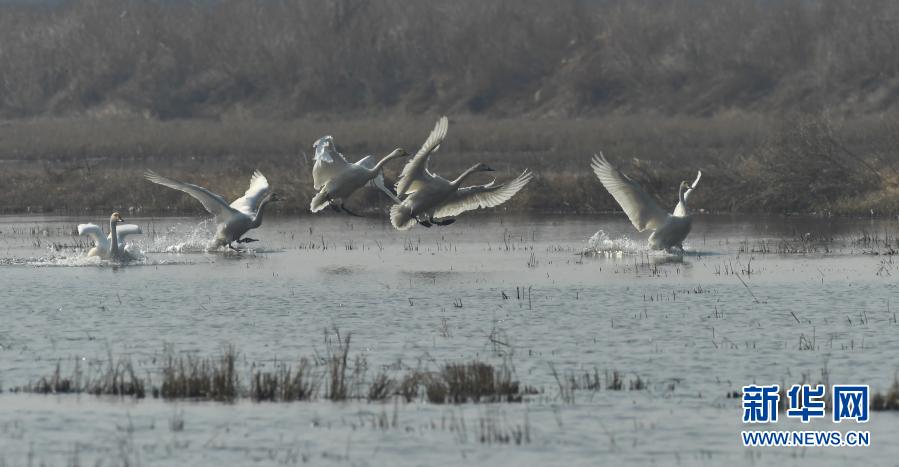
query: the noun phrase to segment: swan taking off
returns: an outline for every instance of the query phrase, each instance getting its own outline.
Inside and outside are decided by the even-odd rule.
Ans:
[[[691,230],[692,218],[687,208],[686,202],[689,195],[696,187],[702,175],[700,170],[692,186],[683,180],[679,186],[678,201],[673,214],[668,214],[656,203],[654,199],[635,182],[609,163],[602,153],[593,157],[591,167],[603,185],[618,203],[638,231],[653,230],[649,238],[649,247],[659,250],[676,248],[683,252],[683,242]]]
[[[126,249],[125,238],[129,235],[142,234],[140,227],[132,224],[126,224],[118,225],[124,221],[118,212],[113,212],[110,217],[109,224],[110,235],[104,237],[102,227],[92,223],[86,224],[78,224],[78,235],[90,237],[96,245],[88,251],[88,256],[97,256],[104,259],[119,260],[129,260],[134,258]]]
[[[460,188],[461,183],[468,177],[476,172],[493,171],[487,164],[479,163],[465,171],[455,180],[450,181],[428,170],[428,161],[432,153],[436,151],[446,135],[448,124],[447,116],[439,120],[424,144],[412,159],[406,164],[396,185],[397,195],[404,200],[393,206],[390,211],[391,223],[397,230],[408,230],[418,223],[428,228],[434,225],[449,225],[455,221],[454,217],[466,211],[497,206],[509,200],[531,180],[532,174],[527,170],[507,184],[495,184],[495,180],[488,184]]]
[[[259,241],[251,238],[240,238],[250,230],[259,227],[262,223],[264,209],[268,203],[280,201],[279,197],[272,191],[266,178],[257,170],[251,178],[250,186],[243,196],[229,205],[223,197],[197,185],[182,182],[167,178],[148,170],[145,174],[145,178],[152,182],[187,193],[202,203],[205,209],[216,217],[219,223],[216,235],[207,248],[209,249],[227,246],[232,249],[237,250],[231,243],[246,243]]]
[[[313,145],[315,151],[313,173],[314,188],[320,191],[312,199],[310,208],[313,213],[318,212],[330,205],[337,212],[343,211],[351,215],[357,215],[344,207],[344,200],[356,191],[369,183],[383,191],[396,202],[400,202],[396,195],[388,189],[384,183],[382,168],[384,164],[393,159],[410,155],[404,150],[399,147],[377,162],[371,154],[354,163],[349,163],[337,149],[331,136],[325,136],[316,141]]]

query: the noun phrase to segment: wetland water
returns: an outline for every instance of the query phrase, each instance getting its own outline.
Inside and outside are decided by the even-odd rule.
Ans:
[[[142,253],[138,261],[120,268],[84,256],[89,245],[73,233],[78,222],[102,222],[102,218],[1,217],[0,233],[0,465],[248,465],[257,464],[410,465],[594,465],[598,463],[710,465],[735,464],[896,465],[899,414],[876,411],[865,426],[840,425],[836,428],[871,430],[871,448],[743,448],[740,400],[726,397],[746,384],[818,382],[826,372],[831,384],[870,384],[873,391],[886,391],[898,370],[899,330],[894,310],[899,306],[899,268],[884,241],[896,246],[897,221],[697,216],[683,258],[644,250],[646,236],[636,233],[623,216],[464,216],[450,227],[395,232],[386,220],[346,217],[271,217],[252,234],[255,250],[239,254],[202,252],[213,225],[193,218],[125,218],[141,226],[146,234],[129,238]],[[539,391],[521,403],[441,405],[424,402],[329,402],[255,403],[243,398],[234,404],[67,395],[18,395],[10,390],[51,375],[58,363],[66,375],[78,361],[85,372],[106,362],[109,354],[129,357],[138,372],[157,384],[165,351],[211,357],[234,345],[242,381],[257,367],[323,354],[336,333],[352,333],[351,356],[364,356],[370,377],[383,368],[390,373],[476,359],[514,366],[514,379]],[[576,390],[573,400],[564,398],[552,370],[562,374],[619,371],[626,385],[639,376],[646,388],[631,390]],[[521,444],[484,441],[485,426],[497,431],[526,430],[528,439]],[[774,429],[835,429],[829,419],[805,425],[783,420]],[[597,256],[579,255],[589,244],[602,250]]]

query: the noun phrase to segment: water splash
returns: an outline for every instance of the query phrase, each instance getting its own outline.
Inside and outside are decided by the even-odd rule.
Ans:
[[[151,253],[191,253],[206,252],[210,240],[215,236],[211,228],[217,226],[212,221],[207,219],[195,225],[187,225],[179,223],[168,227],[164,232],[154,232],[145,239],[137,241],[144,252]]]
[[[588,241],[584,253],[588,255],[612,257],[619,257],[639,253],[645,253],[646,249],[643,245],[637,243],[625,235],[618,238],[613,238],[604,231],[599,229]]]
[[[683,251],[675,249],[669,250],[656,250],[649,248],[648,244],[644,242],[631,240],[628,236],[624,235],[614,239],[602,230],[598,230],[588,241],[584,251],[584,255],[601,256],[612,258],[620,258],[625,256],[636,255],[646,256],[656,258],[663,260],[667,258],[699,255],[699,252],[694,252],[685,241]]]

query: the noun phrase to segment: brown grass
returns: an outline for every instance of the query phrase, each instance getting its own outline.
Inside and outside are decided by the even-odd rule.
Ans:
[[[591,155],[600,151],[654,195],[663,206],[674,206],[678,181],[695,177],[695,170],[703,169],[704,178],[691,200],[691,207],[714,212],[755,212],[884,215],[899,211],[899,178],[893,164],[899,157],[899,123],[890,119],[859,118],[845,121],[824,114],[768,120],[757,114],[735,114],[710,118],[638,116],[580,120],[498,120],[463,116],[452,121],[448,138],[430,164],[436,172],[452,177],[480,160],[496,168],[497,181],[509,180],[528,167],[536,173],[533,181],[498,211],[593,213],[620,209],[588,169]],[[79,119],[41,119],[0,124],[0,162],[9,182],[0,187],[0,212],[108,213],[113,210],[137,213],[184,213],[208,215],[192,197],[142,180],[146,168],[209,188],[229,199],[242,195],[253,169],[260,169],[286,201],[272,207],[283,212],[304,213],[314,192],[311,180],[311,142],[325,134],[332,134],[351,161],[368,153],[383,155],[396,146],[416,151],[433,124],[433,118],[388,118],[343,121],[305,120],[174,121]],[[365,188],[348,200],[351,210],[385,213],[390,200],[375,190]],[[402,165],[394,162],[386,167],[387,180],[394,180]],[[490,178],[472,178],[473,183],[484,183]]]
[[[162,383],[158,392],[154,391],[154,395],[167,399],[206,399],[220,401],[232,401],[239,396],[239,379],[235,368],[237,353],[233,347],[227,347],[219,356],[210,358],[200,358],[189,355],[185,356],[181,355],[175,356],[173,352],[169,350],[162,370],[163,376]]]

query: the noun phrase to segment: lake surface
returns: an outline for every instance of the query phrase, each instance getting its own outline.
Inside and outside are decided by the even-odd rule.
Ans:
[[[202,251],[215,225],[197,218],[125,218],[141,226],[145,234],[131,239],[140,259],[120,267],[85,256],[90,244],[73,233],[78,222],[103,223],[103,218],[0,217],[0,465],[300,465],[597,465],[848,464],[899,465],[899,413],[875,412],[866,425],[781,421],[775,429],[871,430],[871,448],[742,448],[741,402],[727,396],[747,384],[818,382],[870,385],[873,391],[887,391],[899,370],[899,328],[894,310],[899,306],[899,264],[891,253],[899,227],[896,221],[698,215],[683,257],[645,250],[646,239],[620,215],[523,217],[498,215],[464,215],[452,226],[396,233],[385,219],[323,216],[271,218],[249,236],[262,240],[242,254]],[[230,345],[239,352],[239,370],[245,382],[254,369],[324,354],[338,334],[352,334],[351,357],[364,357],[369,379],[381,370],[396,375],[409,368],[436,369],[446,363],[476,360],[513,366],[515,379],[538,391],[523,403],[442,405],[424,402],[352,402],[227,403],[14,393],[10,391],[51,375],[58,364],[66,375],[78,364],[86,373],[105,364],[109,356],[130,358],[138,372],[157,384],[164,354],[214,356]],[[626,385],[639,377],[646,388],[631,390],[577,390],[572,400],[563,395],[553,371],[560,375],[619,372]],[[485,431],[527,432],[527,443],[484,442]]]

